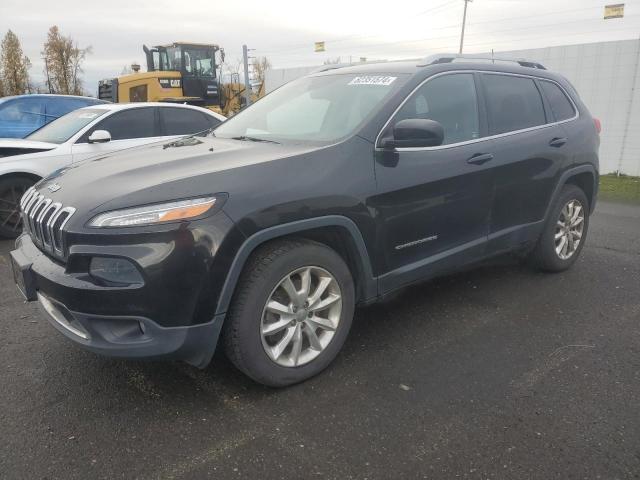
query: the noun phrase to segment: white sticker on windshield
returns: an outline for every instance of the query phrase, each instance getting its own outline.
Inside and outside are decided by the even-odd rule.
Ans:
[[[95,113],[82,113],[77,117],[79,118],[88,119],[92,119],[94,118],[99,114]]]
[[[376,85],[387,86],[397,79],[397,77],[389,76],[379,76],[362,76],[356,77],[347,84],[350,85]]]

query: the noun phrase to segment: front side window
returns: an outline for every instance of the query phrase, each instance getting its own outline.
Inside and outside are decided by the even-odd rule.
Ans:
[[[30,135],[26,138],[30,140],[61,144],[68,140],[83,128],[107,112],[107,110],[101,109],[96,109],[86,108],[73,111],[59,118],[54,120]]]
[[[406,81],[406,75],[394,73],[395,74],[330,74],[306,77],[293,81],[276,90],[222,124],[214,132],[216,136],[226,138],[250,137],[284,143],[315,143],[319,144],[336,141],[353,133],[375,109],[380,107],[388,96]]]
[[[571,102],[559,86],[554,83],[547,81],[540,81],[540,84],[545,95],[550,105],[552,111],[555,117],[556,121],[561,121],[573,118],[576,112]]]
[[[477,97],[474,79],[472,73],[443,75],[427,81],[406,101],[393,119],[392,124],[404,119],[427,119],[437,121],[444,127],[444,138],[443,145],[458,143],[480,138],[480,126]]]
[[[546,124],[545,113],[541,95],[532,78],[494,74],[483,74],[483,82],[485,86],[490,131],[492,135],[500,134],[525,129]]]
[[[160,136],[156,128],[155,113],[155,108],[145,107],[147,108],[135,108],[115,113],[100,122],[88,132],[84,134],[78,143],[84,143],[94,130],[105,130],[109,132],[112,140],[120,140],[142,138],[146,138]]]

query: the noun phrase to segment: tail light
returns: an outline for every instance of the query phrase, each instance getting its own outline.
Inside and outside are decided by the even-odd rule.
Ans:
[[[601,122],[599,119],[595,118],[593,118],[596,129],[598,134],[600,134],[602,130],[602,127]]]

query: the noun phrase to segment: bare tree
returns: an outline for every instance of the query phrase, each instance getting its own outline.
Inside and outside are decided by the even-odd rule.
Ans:
[[[254,77],[255,82],[261,84],[259,85],[264,85],[265,76],[265,72],[271,68],[272,66],[270,62],[267,57],[256,57],[253,61],[252,66]]]
[[[5,95],[18,95],[30,92],[31,90],[28,71],[32,65],[29,58],[24,55],[18,38],[10,29],[2,41],[1,45],[0,62],[1,81],[0,92],[0,96]]]
[[[236,58],[236,59],[224,63],[223,76],[226,75],[229,77],[229,83],[240,83],[240,76],[242,75],[243,67],[243,62],[242,58]]]
[[[44,71],[49,92],[51,93],[80,95],[84,94],[83,89],[81,75],[83,73],[82,64],[87,55],[91,53],[91,47],[79,48],[78,43],[74,41],[71,37],[66,37],[60,34],[58,27],[54,25],[49,30],[47,40],[41,53],[44,61]]]
[[[325,65],[341,64],[341,58],[339,55],[338,57],[332,58],[328,58],[322,63]]]

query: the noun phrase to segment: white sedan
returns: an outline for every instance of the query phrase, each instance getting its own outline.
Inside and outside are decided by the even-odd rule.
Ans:
[[[23,139],[0,139],[0,237],[14,238],[22,230],[18,206],[22,194],[37,181],[53,172],[70,164],[101,154],[160,141],[167,141],[213,128],[225,120],[224,116],[203,108],[188,105],[161,103],[133,103],[96,105],[75,110],[44,126]]]

